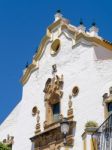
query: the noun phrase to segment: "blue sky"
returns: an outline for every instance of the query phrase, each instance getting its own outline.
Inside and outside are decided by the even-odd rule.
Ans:
[[[46,31],[47,26],[51,24],[54,20],[54,14],[59,8],[62,12],[63,16],[69,19],[71,23],[78,26],[79,24],[80,18],[82,18],[85,25],[88,29],[93,21],[95,21],[100,30],[100,35],[106,39],[112,42],[112,7],[111,9],[112,4],[111,0],[82,0],[78,1],[74,0],[0,0],[0,124],[16,105],[20,101],[22,94],[22,86],[20,82],[20,77],[21,79],[22,72],[25,67],[27,61],[30,63],[35,52],[42,38]]]

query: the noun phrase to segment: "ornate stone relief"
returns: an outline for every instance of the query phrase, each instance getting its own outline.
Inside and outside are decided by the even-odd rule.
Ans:
[[[103,95],[103,99],[104,111],[105,118],[106,118],[110,115],[110,111],[109,113],[110,109],[109,111],[108,108],[109,104],[112,104],[112,87],[109,88],[109,93],[110,94],[106,93]]]
[[[32,115],[35,116],[36,115],[38,110],[36,106],[34,106],[32,110]]]
[[[60,98],[62,98],[63,94],[62,87],[63,89],[63,82],[64,84],[63,80],[63,76],[62,74],[60,78],[58,75],[54,75],[54,77],[52,78],[48,78],[48,79],[45,85],[44,91],[45,95],[44,100],[49,102],[50,104],[54,104],[58,102],[59,102]]]
[[[68,108],[68,112],[67,113],[69,119],[70,117],[73,121],[73,114],[72,101],[72,97],[73,96],[69,95]]]
[[[40,124],[40,115],[39,117],[40,112],[36,106],[34,106],[32,110],[32,115],[35,116],[36,116],[36,129],[35,134],[39,133],[40,131],[41,133]]]
[[[48,130],[38,134],[35,136],[31,138],[30,138],[33,143],[34,141],[35,145],[35,150],[39,150],[39,148],[43,150],[49,149],[50,150],[50,149],[59,150],[57,149],[63,146],[63,134],[61,134],[60,123],[56,124],[55,126]],[[76,124],[76,122],[72,121],[69,122],[70,127],[69,134],[68,132],[67,139],[67,145],[69,146],[73,146],[73,130]]]
[[[63,117],[63,116],[59,110],[58,113],[58,120],[52,120],[55,118],[53,118],[55,114],[53,111],[53,107],[56,106],[60,106],[60,104],[63,95],[63,91],[64,79],[63,75],[57,75],[57,67],[55,63],[52,67],[52,78],[48,78],[45,84],[44,91],[43,89],[44,95],[44,99],[46,111],[45,114],[46,115],[45,118],[46,118],[44,124],[44,131],[42,132],[40,132],[40,125],[39,120],[40,120],[38,108],[37,110],[35,106],[32,110],[32,114],[33,116],[37,116],[36,134],[36,135],[31,138],[31,140],[34,144],[34,146],[35,150],[41,150],[39,149],[46,150],[59,150],[62,146],[63,148],[63,140],[64,138],[60,128],[60,122],[62,121]],[[72,99],[72,95],[73,94],[69,95],[68,108],[67,115],[67,119],[69,123],[70,130],[67,136],[67,146],[73,146],[74,138],[73,131],[76,125],[76,123],[77,122],[73,121],[73,116]],[[57,105],[58,103],[59,105]]]
[[[63,75],[59,76],[54,73],[56,73],[56,69],[54,66],[53,71],[53,78],[48,78],[48,79],[45,85],[44,92],[45,93],[44,97],[46,112],[46,120],[44,124],[44,127],[49,124],[53,123],[53,117],[52,106],[57,103],[60,103],[61,99],[63,95],[63,90],[62,92],[64,82],[63,79]]]
[[[109,90],[109,94],[107,93],[106,92],[103,96],[103,102],[106,103],[112,102],[112,87],[110,87]]]
[[[3,141],[3,143],[8,146],[11,147],[13,145],[14,141],[14,137],[9,135],[8,133],[6,140],[5,138]]]

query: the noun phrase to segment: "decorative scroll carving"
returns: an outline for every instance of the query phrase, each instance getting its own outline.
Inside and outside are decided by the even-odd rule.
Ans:
[[[8,146],[11,147],[14,142],[14,137],[9,135],[8,133],[6,140],[5,138],[3,141],[3,143]]]
[[[68,108],[69,106],[68,110],[68,114],[67,112],[68,117],[71,117],[73,120],[73,113],[72,102],[71,98],[72,100],[72,96],[70,95],[69,95]]]
[[[60,102],[63,95],[63,90],[62,92],[64,82],[63,79],[63,75],[59,76],[56,74],[57,70],[56,64],[55,63],[52,67],[52,73],[53,77],[52,78],[48,78],[45,84],[45,87],[43,91],[45,93],[44,97],[46,112],[46,121],[44,123],[44,129],[45,129],[51,124],[56,121],[58,120],[55,120],[53,114],[54,116],[53,111],[53,105],[57,104],[58,102],[60,106]]]
[[[37,119],[37,121],[35,134],[39,133],[40,131],[41,133],[40,126],[40,115],[39,117],[40,111],[38,109],[37,114],[36,121]]]
[[[34,107],[33,107],[32,111],[32,115],[35,116],[36,116],[36,123],[37,121],[36,125],[36,129],[35,134],[39,133],[40,131],[41,133],[40,126],[40,115],[39,117],[40,112],[36,106]]]
[[[57,124],[53,126],[53,127],[48,130],[38,134],[31,138],[29,139],[33,142],[34,142],[35,149],[38,150],[39,148],[44,150],[44,149],[48,148],[49,150],[53,142],[54,145],[55,143],[55,147],[53,148],[56,148],[59,144],[63,143],[63,134],[61,133],[60,124],[60,123]],[[68,132],[67,139],[67,145],[72,146],[73,146],[73,129],[75,128],[76,122],[72,121],[69,122],[70,127],[69,134]]]
[[[38,110],[36,106],[34,106],[32,110],[32,116],[35,116],[36,115]]]
[[[54,77],[52,78],[48,78],[47,82],[46,82],[44,90],[45,96],[45,101],[47,101],[51,104],[54,104],[60,101],[61,96],[62,98],[63,92],[62,90],[63,86],[63,82],[64,84],[63,80],[63,76],[62,74],[60,78],[58,75],[54,75]]]

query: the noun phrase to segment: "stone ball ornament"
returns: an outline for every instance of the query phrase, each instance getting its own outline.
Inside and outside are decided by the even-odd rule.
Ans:
[[[79,92],[79,90],[78,86],[74,86],[72,90],[72,96],[77,96]]]
[[[51,55],[53,55],[57,54],[60,48],[61,44],[59,39],[55,39],[51,45]]]

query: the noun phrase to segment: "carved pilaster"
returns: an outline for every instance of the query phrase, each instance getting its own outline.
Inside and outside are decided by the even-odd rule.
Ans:
[[[36,106],[34,106],[32,110],[32,116],[35,117],[36,117],[36,128],[35,126],[36,129],[35,134],[39,133],[40,131],[41,133],[40,124],[40,115],[39,117],[40,112]]]
[[[40,132],[41,132],[40,125],[40,115],[39,117],[40,111],[38,109],[37,112],[36,121],[37,121],[35,134],[36,134]]]
[[[73,118],[73,113],[72,102],[71,98],[72,100],[72,96],[70,95],[69,95],[68,108],[68,113],[67,111],[68,118],[74,119]]]

